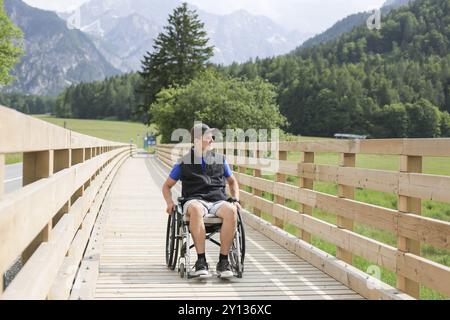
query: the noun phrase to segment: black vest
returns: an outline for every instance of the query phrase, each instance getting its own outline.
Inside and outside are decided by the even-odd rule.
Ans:
[[[201,163],[194,163],[194,152],[192,148],[189,153],[182,157],[180,161],[181,173],[183,205],[187,201],[193,199],[198,199],[210,202],[214,202],[227,199],[225,188],[226,186],[226,181],[224,175],[224,156],[210,151],[207,152],[205,158],[206,165],[205,172],[203,172]]]

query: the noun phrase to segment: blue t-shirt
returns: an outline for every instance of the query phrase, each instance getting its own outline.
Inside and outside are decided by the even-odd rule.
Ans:
[[[181,176],[181,167],[179,163],[176,163],[173,167],[169,175],[172,179],[177,181],[180,180]],[[232,176],[232,172],[224,156],[224,177],[227,178],[231,176]],[[203,158],[202,159],[202,169],[205,174],[206,167],[206,164]]]

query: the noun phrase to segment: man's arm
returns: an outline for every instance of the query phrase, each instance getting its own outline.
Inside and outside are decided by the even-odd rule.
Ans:
[[[239,196],[239,186],[236,178],[232,175],[226,178],[229,185],[230,192],[232,197],[238,200],[240,199]],[[239,207],[237,208],[241,208],[240,204],[238,203],[235,204]]]
[[[165,182],[163,186],[162,191],[164,198],[167,204],[166,212],[169,214],[172,214],[173,212],[174,203],[172,199],[171,188],[178,182],[170,177],[165,181]]]

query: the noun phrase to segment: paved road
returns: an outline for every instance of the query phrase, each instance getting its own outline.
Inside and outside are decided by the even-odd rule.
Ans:
[[[8,165],[6,166],[4,184],[5,182],[5,193],[9,193],[16,190],[20,189],[22,186],[22,163],[16,163],[18,164]]]

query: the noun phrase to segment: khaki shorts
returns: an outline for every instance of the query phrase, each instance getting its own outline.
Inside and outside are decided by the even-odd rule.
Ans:
[[[217,212],[227,201],[223,200],[215,202],[210,202],[202,200],[194,199],[193,199],[186,202],[183,207],[183,215],[186,215],[188,209],[191,204],[194,203],[200,204],[202,207],[204,212],[203,217],[207,216],[205,215],[212,216],[216,216]]]

